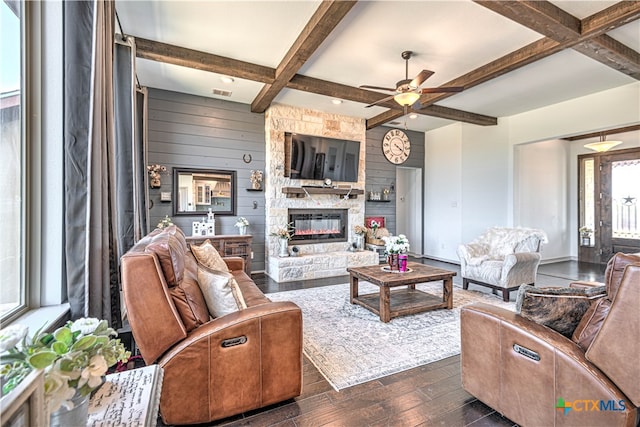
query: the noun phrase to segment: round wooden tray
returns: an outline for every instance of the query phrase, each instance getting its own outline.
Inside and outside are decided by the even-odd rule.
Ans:
[[[381,270],[388,273],[408,273],[413,271],[413,269],[409,268],[406,269],[406,271],[392,270],[391,270],[389,266],[384,266],[380,268],[382,269]]]

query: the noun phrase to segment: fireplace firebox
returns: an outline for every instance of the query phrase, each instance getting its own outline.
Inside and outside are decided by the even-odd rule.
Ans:
[[[347,242],[348,218],[348,209],[288,209],[289,221],[294,228],[291,240],[291,244],[311,244],[335,242]]]

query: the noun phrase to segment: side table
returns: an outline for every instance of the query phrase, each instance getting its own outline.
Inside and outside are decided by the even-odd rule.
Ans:
[[[157,425],[157,421],[163,376],[163,370],[157,365],[151,365],[140,368],[134,369],[107,375],[105,382],[90,399],[88,427],[108,426],[116,427],[135,426],[148,427]]]

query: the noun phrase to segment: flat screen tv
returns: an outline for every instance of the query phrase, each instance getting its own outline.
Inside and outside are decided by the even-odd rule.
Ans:
[[[358,173],[360,146],[360,142],[316,136],[297,134],[290,134],[290,179],[302,179],[323,180],[328,178],[333,181],[358,182]]]

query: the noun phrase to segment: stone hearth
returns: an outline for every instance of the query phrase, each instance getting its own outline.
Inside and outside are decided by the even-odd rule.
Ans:
[[[364,189],[365,185],[366,125],[363,119],[278,104],[272,104],[265,114],[266,159],[265,199],[266,203],[267,233],[265,245],[267,261],[267,274],[278,282],[344,275],[347,267],[377,264],[379,259],[373,251],[353,252],[348,251],[355,238],[353,231],[353,225],[364,225],[365,196],[345,199],[336,195],[316,194],[302,198],[288,198],[280,191],[284,187],[298,187],[306,185],[317,185],[319,181],[293,179],[284,176],[285,142],[285,132],[324,136],[334,138],[361,141],[358,183],[352,183],[353,188]],[[309,244],[299,246],[299,256],[278,258],[278,239],[267,234],[287,225],[289,220],[288,209],[347,209],[349,229],[346,242]]]

